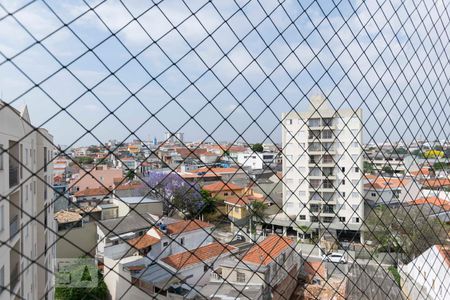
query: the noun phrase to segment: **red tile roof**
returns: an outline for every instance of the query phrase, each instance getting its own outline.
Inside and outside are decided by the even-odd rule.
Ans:
[[[421,168],[420,170],[411,172],[410,173],[411,176],[417,176],[422,175],[426,176],[430,175],[430,169],[428,168]]]
[[[101,187],[98,188],[92,188],[79,191],[74,194],[77,197],[96,196],[105,196],[112,193],[105,188]]]
[[[438,198],[439,197],[425,197],[423,198],[417,199],[409,202],[409,204],[414,205],[420,205],[427,204],[437,206],[442,208],[447,211],[450,211],[450,202],[446,200]]]
[[[217,242],[210,244],[206,245],[193,250],[187,251],[169,256],[162,259],[163,262],[178,270],[218,257],[222,255],[228,255],[237,250],[237,248],[229,245],[225,245]]]
[[[157,232],[161,237],[166,235],[179,234],[183,232],[187,232],[196,230],[204,228],[209,228],[214,226],[215,225],[209,223],[198,220],[181,220],[181,221],[173,223],[167,225],[167,233],[162,232],[160,229],[157,229]]]
[[[147,248],[156,244],[161,241],[160,240],[160,239],[154,237],[146,234],[130,240],[127,242],[134,248],[139,250]]]
[[[236,168],[225,168],[215,167],[211,168],[207,167],[203,167],[198,169],[192,170],[189,172],[193,173],[205,173],[210,172],[218,174],[225,173],[236,173],[240,170]]]
[[[231,183],[227,183],[220,181],[218,182],[203,186],[203,190],[209,191],[211,192],[230,191],[239,191],[244,189],[244,188],[238,185]]]
[[[428,179],[424,180],[423,185],[425,187],[429,187],[436,188],[441,187],[450,186],[450,179],[446,178],[438,178],[436,179]]]
[[[292,246],[295,241],[287,237],[275,235],[271,235],[259,243],[250,248],[248,252],[242,257],[242,261],[249,263],[253,263],[259,265],[266,265],[270,263],[275,259],[285,250]]]

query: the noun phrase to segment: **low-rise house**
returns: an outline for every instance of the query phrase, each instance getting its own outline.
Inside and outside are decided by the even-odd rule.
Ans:
[[[210,192],[212,197],[226,201],[228,199],[244,196],[245,188],[235,184],[228,182],[219,181],[214,183],[203,186],[202,189],[206,191]]]
[[[199,175],[204,175],[210,173],[220,176],[223,182],[237,182],[244,181],[248,179],[248,177],[245,171],[241,169],[236,168],[208,167],[204,167],[193,170],[189,172]]]
[[[278,163],[278,158],[279,154],[274,152],[264,152],[260,153],[258,152],[248,151],[250,152],[237,153],[237,162],[240,166],[249,168],[253,170],[260,170],[275,167]]]
[[[413,260],[408,264],[401,267],[400,270],[400,276],[402,284],[402,288],[404,293],[408,299],[432,299],[441,300],[450,299],[450,249],[440,245],[434,245]]]
[[[199,220],[181,220],[157,216],[146,213],[144,214],[130,213],[124,217],[110,220],[106,220],[98,223],[97,230],[98,236],[97,257],[108,257],[112,259],[119,259],[137,252],[141,253],[145,252],[149,258],[160,258],[192,249],[208,244],[212,242],[212,234],[213,225]],[[138,245],[137,249],[132,247]],[[155,238],[158,242],[154,243]]]
[[[422,195],[421,190],[422,186],[420,182],[411,179],[391,177],[386,177],[374,175],[364,175],[366,182],[364,185],[364,200],[371,206],[384,205],[397,206],[402,203],[416,199]]]
[[[58,238],[56,242],[56,258],[78,258],[84,256],[94,256],[96,247],[96,226],[94,220],[99,220],[101,213],[101,209],[97,207],[82,207],[84,208],[67,211],[60,211],[55,213],[54,217],[58,225]]]
[[[88,189],[93,189],[102,187],[111,188],[114,186],[117,181],[117,178],[123,178],[123,173],[121,169],[117,169],[109,168],[105,165],[100,165],[90,170],[86,170],[82,169],[78,173],[73,175],[71,180],[69,184],[69,190],[74,193]]]
[[[450,223],[450,201],[433,196],[427,196],[429,197],[424,197],[407,202],[407,204],[415,206],[421,211],[421,215],[427,218],[438,218],[443,222]]]
[[[112,204],[116,205],[118,209],[118,217],[125,216],[131,212],[136,212],[141,214],[148,213],[155,215],[161,216],[163,213],[163,203],[161,199],[152,198],[143,196],[143,197],[139,196],[129,197],[119,197],[117,196],[108,200]]]
[[[253,287],[255,290],[259,288],[262,292],[254,299],[289,299],[293,292],[297,284],[297,280],[302,264],[302,259],[300,253],[295,250],[295,241],[289,238],[276,235],[271,235],[262,241],[256,244],[252,247],[239,259],[226,259],[215,271],[208,285],[204,289],[205,293],[212,295],[216,294],[211,289],[211,285],[215,287],[217,282],[234,287],[238,290],[244,286]]]

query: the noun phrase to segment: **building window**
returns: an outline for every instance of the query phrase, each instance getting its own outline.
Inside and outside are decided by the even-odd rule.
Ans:
[[[312,222],[319,222],[319,218],[316,216],[310,216],[311,223]]]
[[[346,197],[346,193],[345,192],[341,192],[342,197],[345,198]]]
[[[344,178],[341,182],[342,185],[345,185],[345,180]]]
[[[2,204],[0,207],[0,231],[1,233],[4,229],[4,207]]]
[[[245,273],[237,271],[236,274],[236,278],[237,282],[244,283],[245,281]]]
[[[360,169],[359,171],[359,167],[355,167],[354,171],[355,169],[355,173],[359,173]]]
[[[341,169],[342,173],[345,173],[345,167],[342,167]]]
[[[358,217],[354,217],[353,219],[352,217],[353,223],[359,223],[360,222],[360,218]]]
[[[183,245],[185,244],[185,238],[183,237],[181,238],[180,239],[180,244]]]
[[[345,221],[346,223],[346,218],[344,217],[339,217],[339,221],[344,223]]]
[[[163,242],[163,247],[167,247],[168,246],[168,242]]]
[[[0,269],[0,293],[3,292],[5,285],[5,276],[4,267],[3,265]]]
[[[4,169],[3,160],[3,155],[4,157],[3,152],[4,154],[3,150],[4,152],[3,144],[0,144],[0,170],[3,170]]]
[[[119,241],[118,240],[114,240],[113,243],[113,245],[118,245],[119,243]]]
[[[299,215],[299,220],[306,220],[306,215]]]
[[[209,266],[205,264],[204,267],[204,272],[207,272],[209,268]]]
[[[376,197],[376,193],[372,192],[371,195],[372,197]]]

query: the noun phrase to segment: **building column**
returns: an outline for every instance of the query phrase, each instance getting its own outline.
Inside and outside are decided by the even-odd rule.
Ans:
[[[287,236],[287,227],[283,226],[283,236]]]

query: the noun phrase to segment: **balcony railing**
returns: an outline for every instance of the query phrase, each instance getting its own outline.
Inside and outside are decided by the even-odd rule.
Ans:
[[[10,239],[12,239],[18,234],[20,229],[19,226],[19,216],[17,215],[10,220]]]
[[[9,187],[11,188],[15,186],[19,183],[19,168],[16,166],[10,166],[9,171]]]

